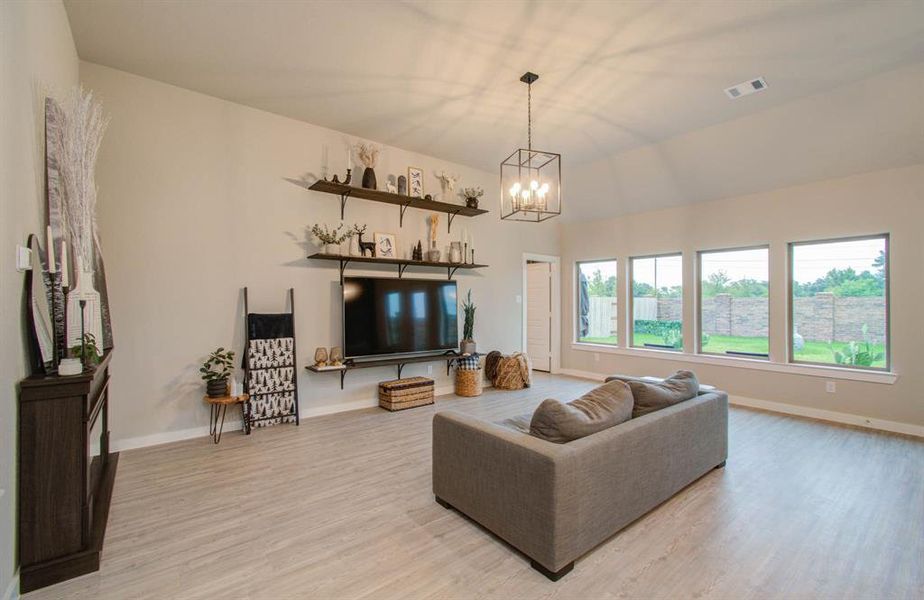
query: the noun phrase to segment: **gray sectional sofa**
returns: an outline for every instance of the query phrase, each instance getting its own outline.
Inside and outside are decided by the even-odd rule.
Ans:
[[[727,454],[728,397],[724,392],[710,392],[564,444],[555,444],[507,427],[453,411],[438,412],[433,419],[433,490],[437,501],[446,508],[456,508],[530,557],[532,566],[554,581],[573,569],[574,561],[714,468],[724,466]]]

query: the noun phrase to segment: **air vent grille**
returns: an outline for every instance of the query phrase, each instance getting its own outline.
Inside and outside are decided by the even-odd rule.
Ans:
[[[763,77],[759,77],[752,80],[740,83],[734,86],[725,89],[725,92],[728,97],[732,99],[736,99],[758,92],[763,91],[768,87],[766,81]]]

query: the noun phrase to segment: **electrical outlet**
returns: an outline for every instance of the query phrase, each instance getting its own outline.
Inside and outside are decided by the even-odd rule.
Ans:
[[[836,382],[832,381],[827,381],[826,384],[826,392],[829,393],[836,393]]]
[[[432,375],[433,370],[433,366],[431,365],[427,365],[427,373],[428,375]]]
[[[593,356],[594,356],[594,360],[595,362],[599,362],[600,357],[599,353],[594,353]]]
[[[522,302],[522,296],[520,295],[516,295],[516,302],[517,304],[521,304]]]
[[[16,270],[22,272],[31,269],[31,250],[27,247],[17,245],[16,250]]]

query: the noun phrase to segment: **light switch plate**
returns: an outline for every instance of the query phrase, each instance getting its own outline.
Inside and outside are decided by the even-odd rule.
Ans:
[[[522,296],[520,295],[516,295],[516,302],[517,304],[521,304],[522,302]]]
[[[31,269],[31,251],[28,247],[17,245],[16,252],[16,267],[17,271],[22,272]]]

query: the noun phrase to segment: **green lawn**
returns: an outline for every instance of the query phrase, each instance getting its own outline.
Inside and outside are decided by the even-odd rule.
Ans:
[[[702,350],[707,353],[723,354],[728,350],[755,353],[768,353],[768,343],[767,338],[758,337],[712,336]],[[806,341],[803,350],[795,352],[795,359],[799,361],[835,364],[834,352],[848,346],[843,342],[837,342],[830,344],[824,342]],[[663,344],[662,338],[651,334],[636,334],[633,339],[636,346],[643,347],[645,343],[658,344]],[[579,342],[616,345],[617,341],[616,335],[607,337],[590,337],[579,339]],[[884,352],[884,347],[880,344],[872,344],[873,353]],[[873,363],[873,367],[884,368],[886,364],[884,359]]]

